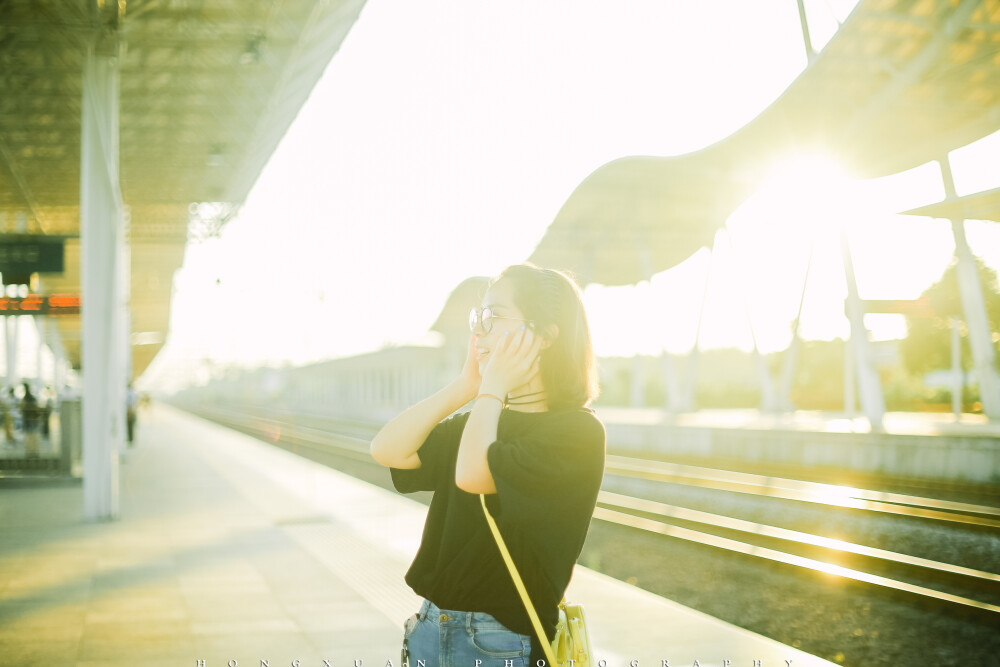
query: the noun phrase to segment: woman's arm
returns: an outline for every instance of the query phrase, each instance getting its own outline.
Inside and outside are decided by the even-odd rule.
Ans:
[[[497,429],[504,398],[510,391],[529,382],[538,372],[538,355],[541,348],[541,338],[522,326],[520,331],[513,336],[506,337],[493,352],[483,376],[481,394],[474,407],[464,428],[459,448],[456,466],[456,485],[463,491],[476,494],[496,494],[496,486],[488,466],[487,449],[497,438]]]
[[[477,494],[492,494],[498,492],[488,466],[487,458],[487,449],[497,438],[497,431],[499,419],[503,406],[503,402],[484,396],[477,400],[463,431],[456,466],[456,485],[465,492]]]
[[[455,381],[436,393],[411,407],[386,424],[376,435],[370,444],[370,451],[374,459],[383,466],[401,469],[410,469],[419,468],[421,464],[417,451],[437,424],[475,397],[475,389],[470,390],[460,379]]]
[[[421,464],[417,451],[437,424],[477,396],[480,380],[474,340],[470,337],[469,352],[461,376],[441,390],[411,407],[386,424],[374,437],[370,446],[370,453],[376,461],[383,466],[401,469],[418,469]]]

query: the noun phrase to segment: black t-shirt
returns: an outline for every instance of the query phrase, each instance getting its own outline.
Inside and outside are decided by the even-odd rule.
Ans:
[[[498,439],[488,447],[487,461],[498,492],[486,496],[487,505],[497,524],[549,639],[553,639],[561,601],[586,537],[603,476],[605,455],[605,429],[592,410],[585,408],[533,413],[503,410],[498,423]],[[535,632],[484,516],[478,495],[460,490],[455,483],[456,462],[461,436],[470,413],[457,414],[437,425],[417,452],[422,466],[411,470],[391,468],[392,481],[399,492],[434,491],[419,549],[405,579],[414,591],[444,609],[489,613],[510,630],[536,638]],[[543,657],[533,641],[532,662]]]

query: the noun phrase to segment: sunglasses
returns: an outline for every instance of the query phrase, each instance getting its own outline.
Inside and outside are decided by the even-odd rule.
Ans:
[[[471,333],[484,335],[490,333],[493,327],[494,320],[499,319],[505,319],[519,321],[527,323],[529,327],[534,327],[534,321],[518,318],[496,315],[490,307],[477,308],[473,307],[469,314],[469,325]]]

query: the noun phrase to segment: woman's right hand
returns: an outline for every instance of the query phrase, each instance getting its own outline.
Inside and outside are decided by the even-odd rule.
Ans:
[[[470,338],[468,355],[461,375],[439,391],[406,410],[384,425],[374,437],[370,445],[370,451],[375,461],[384,466],[402,469],[413,469],[422,466],[417,452],[432,431],[440,422],[477,397],[482,380],[479,374],[479,362],[474,338]]]
[[[482,379],[479,370],[479,359],[476,347],[476,337],[473,335],[469,337],[467,356],[459,379],[466,391],[470,396],[470,401],[478,394]]]

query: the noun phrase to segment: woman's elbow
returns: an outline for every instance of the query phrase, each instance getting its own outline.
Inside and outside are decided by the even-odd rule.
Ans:
[[[491,494],[496,493],[496,488],[490,475],[484,476],[465,474],[456,469],[456,486],[461,490],[471,494]]]
[[[373,440],[370,444],[369,448],[369,452],[372,458],[380,465],[388,467],[388,464],[384,461],[382,452],[378,445],[377,441]]]
[[[369,452],[373,459],[379,464],[385,467],[394,467],[391,454],[377,436],[371,441],[369,448]]]
[[[387,446],[376,437],[372,441],[369,447],[369,452],[375,462],[385,467],[401,469],[413,469],[421,467],[421,462],[419,457],[415,452],[404,457],[394,454],[391,448]]]

